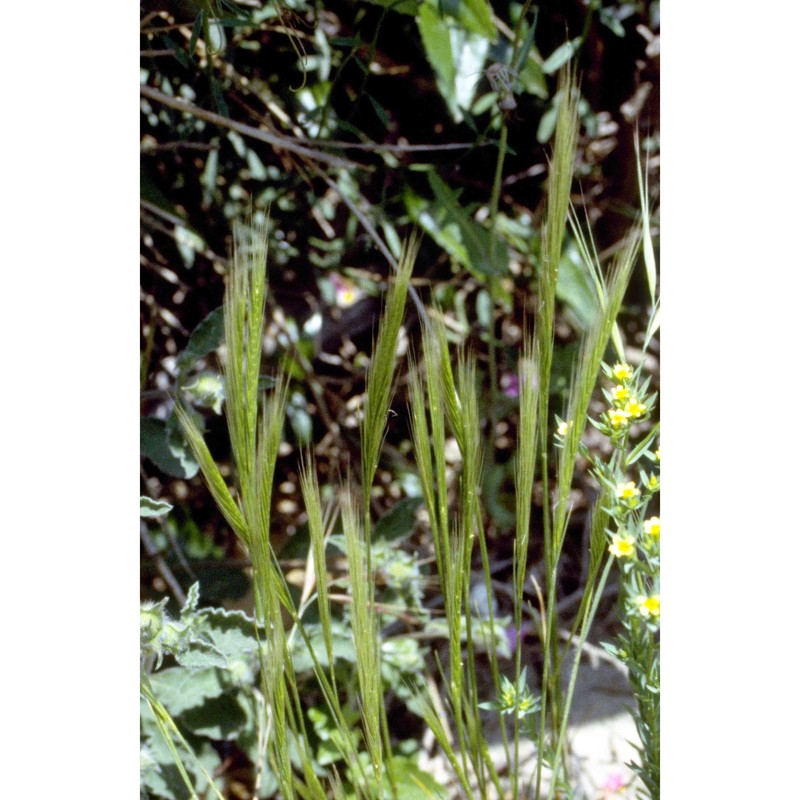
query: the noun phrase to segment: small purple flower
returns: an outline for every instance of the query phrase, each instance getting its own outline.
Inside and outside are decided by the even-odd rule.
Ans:
[[[519,396],[519,381],[518,376],[514,373],[508,373],[501,376],[500,381],[500,385],[504,394],[509,397],[515,398]]]

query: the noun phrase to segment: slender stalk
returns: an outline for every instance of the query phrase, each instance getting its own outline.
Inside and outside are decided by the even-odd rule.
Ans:
[[[562,750],[565,743],[570,709],[574,692],[582,651],[590,628],[598,607],[613,562],[613,558],[608,558],[598,585],[592,595],[593,599],[591,605],[583,619],[581,629],[581,634],[576,648],[574,661],[567,692],[561,724],[559,729],[552,770],[552,778],[548,795],[548,800],[552,800],[555,795],[558,772]]]

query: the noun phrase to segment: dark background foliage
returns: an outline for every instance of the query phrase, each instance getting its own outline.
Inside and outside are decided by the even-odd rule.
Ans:
[[[301,543],[291,544],[303,524],[296,470],[298,445],[314,442],[323,484],[359,463],[354,411],[390,265],[352,209],[356,205],[383,237],[405,238],[423,213],[449,213],[467,235],[486,235],[502,119],[496,103],[481,101],[492,89],[481,68],[472,72],[473,98],[458,120],[437,77],[437,52],[424,42],[414,5],[361,2],[222,3],[150,0],[141,4],[142,85],[141,152],[142,493],[176,505],[167,524],[143,526],[143,597],[165,592],[164,567],[185,587],[200,577],[204,600],[233,602],[248,590],[245,562],[182,446],[171,412],[175,392],[188,390],[204,420],[212,453],[223,463],[229,455],[223,415],[193,382],[218,372],[213,350],[219,339],[213,313],[221,305],[233,223],[270,208],[268,375],[285,358],[294,377],[285,447],[279,462],[274,517],[274,544],[285,561],[303,553]],[[453,340],[478,352],[485,388],[487,430],[494,425],[496,449],[487,456],[485,496],[488,529],[499,564],[508,556],[504,541],[512,508],[509,460],[516,432],[512,380],[523,317],[535,301],[538,240],[557,84],[547,59],[568,39],[584,36],[575,56],[583,97],[574,204],[590,224],[602,259],[613,253],[636,217],[639,204],[633,143],[636,124],[644,143],[651,191],[658,195],[658,2],[568,3],[531,7],[525,19],[537,22],[531,42],[539,67],[514,83],[516,107],[506,115],[508,145],[499,200],[497,261],[465,264],[439,224],[440,239],[424,236],[413,285],[426,302],[435,301],[452,322]],[[401,379],[373,510],[378,518],[404,496],[414,473]],[[581,318],[580,294],[564,294],[556,368],[567,379]],[[482,63],[507,62],[513,50],[508,37],[520,12],[519,4],[494,2],[491,8],[502,29]],[[632,342],[643,324],[644,287],[634,285],[624,315]],[[580,584],[581,498],[574,519],[576,556],[564,571],[564,592]],[[453,28],[465,28],[465,4],[450,0],[439,5]],[[410,305],[406,326],[412,348],[419,328],[417,313]],[[409,150],[408,145],[453,145],[461,148]],[[259,131],[283,138],[280,145],[257,139]],[[170,97],[190,102],[191,114],[170,104]],[[286,141],[303,144],[311,154],[294,152]],[[497,385],[492,388],[491,359],[497,362]],[[244,133],[230,130],[238,123],[248,126]]]

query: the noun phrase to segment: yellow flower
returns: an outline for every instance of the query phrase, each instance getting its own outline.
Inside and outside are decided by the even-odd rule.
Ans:
[[[631,556],[635,551],[635,539],[630,536],[621,536],[617,534],[612,534],[612,541],[608,549],[610,554],[618,558]]]
[[[632,370],[630,365],[617,363],[612,369],[612,375],[616,380],[623,381],[627,381],[631,379],[632,375]]]
[[[354,304],[358,298],[355,290],[351,287],[344,287],[337,292],[337,300],[339,305],[344,308],[348,308]]]
[[[632,481],[626,483],[620,483],[617,485],[616,494],[618,498],[625,500],[629,500],[637,498],[641,493],[634,482]]]
[[[646,406],[638,401],[636,398],[632,398],[625,406],[625,410],[632,416],[635,418],[641,417],[647,410]]]
[[[660,462],[660,444],[659,446],[655,452],[655,457],[656,461]]]
[[[656,618],[660,618],[660,595],[653,595],[649,597],[641,595],[636,597],[636,602],[640,615],[646,618],[649,617]]]
[[[558,425],[557,432],[556,430],[557,435],[561,437],[565,436],[568,430],[571,425],[571,421],[563,421]]]
[[[614,386],[611,392],[612,399],[617,403],[622,404],[630,398],[630,390],[621,384],[619,384]]]
[[[650,491],[655,492],[660,489],[660,481],[657,475],[653,474],[649,476],[648,483],[648,487]]]
[[[654,538],[660,538],[660,518],[655,515],[644,522],[643,526],[645,534],[646,534]]]
[[[631,415],[628,411],[619,409],[611,409],[608,413],[609,422],[612,428],[620,429],[627,426]]]

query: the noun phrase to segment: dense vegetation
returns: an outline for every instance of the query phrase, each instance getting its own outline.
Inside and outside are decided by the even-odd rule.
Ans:
[[[658,360],[654,263],[647,245],[658,242],[658,3],[576,3],[554,9],[512,3],[454,2],[229,3],[142,2],[142,495],[151,499],[142,518],[143,678],[143,790],[153,797],[185,797],[187,782],[209,797],[207,771],[225,797],[362,796],[436,797],[445,789],[416,765],[420,741],[436,721],[423,688],[441,691],[456,729],[455,783],[476,796],[535,796],[544,767],[558,771],[565,706],[560,686],[545,687],[565,659],[554,632],[563,624],[582,642],[597,614],[618,616],[614,653],[650,693],[657,675],[636,673],[635,663],[657,665],[656,594],[626,593],[626,581],[657,592],[657,554],[643,537],[641,571],[631,560],[620,572],[621,601],[608,589],[600,555],[609,536],[608,568],[631,555],[632,530],[648,523],[658,487],[638,468],[657,451]],[[506,785],[486,761],[470,710],[511,718],[506,753],[527,730],[542,752],[537,770]],[[650,796],[657,796],[657,707],[639,706],[643,780]],[[446,539],[437,539],[437,515],[442,531],[478,532],[458,556],[475,580],[462,586],[448,572]],[[571,436],[569,412],[584,394],[592,424]],[[613,494],[632,464],[647,499]],[[455,677],[463,633],[467,667],[455,700],[439,673]],[[286,699],[268,678],[277,670],[291,672]],[[428,441],[435,448],[429,475],[419,456]],[[620,400],[625,392],[644,403],[637,416]],[[645,209],[644,260],[634,237]],[[520,506],[520,479],[530,480],[527,510]],[[266,281],[263,342],[257,307]],[[274,641],[277,619],[286,626],[286,640]],[[255,488],[256,464],[271,480]],[[563,69],[569,64],[578,75],[577,91]],[[434,737],[445,754],[448,728]],[[262,391],[264,422],[254,423]],[[544,500],[563,491],[561,507]],[[453,629],[464,614],[468,633]]]

